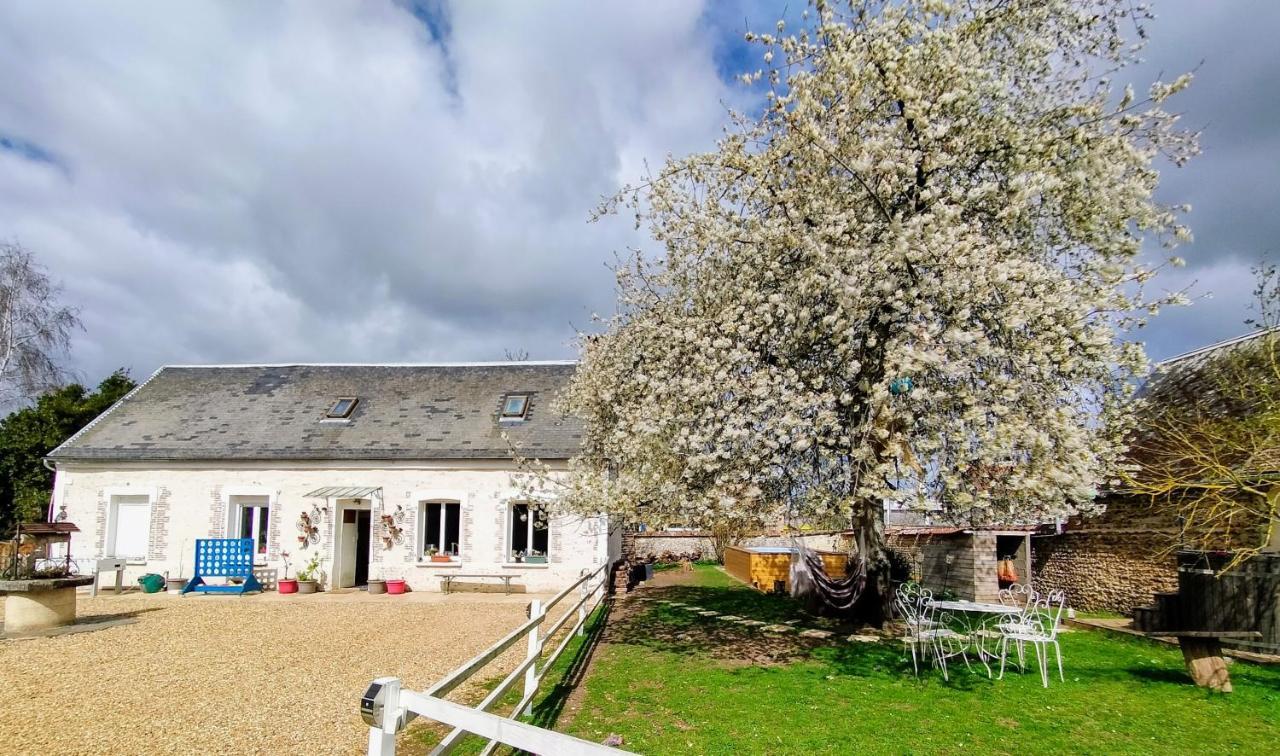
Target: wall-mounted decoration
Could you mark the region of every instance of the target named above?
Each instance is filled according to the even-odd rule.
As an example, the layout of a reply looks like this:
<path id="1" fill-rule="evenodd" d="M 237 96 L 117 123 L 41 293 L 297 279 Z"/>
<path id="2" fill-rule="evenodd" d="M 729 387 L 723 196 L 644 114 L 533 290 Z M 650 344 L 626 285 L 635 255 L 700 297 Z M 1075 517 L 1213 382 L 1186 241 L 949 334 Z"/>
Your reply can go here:
<path id="1" fill-rule="evenodd" d="M 297 538 L 300 549 L 305 549 L 309 546 L 318 543 L 320 534 L 320 526 L 327 511 L 327 506 L 323 508 L 317 505 L 313 505 L 311 512 L 303 511 L 299 516 L 297 523 L 298 534 Z"/>
<path id="2" fill-rule="evenodd" d="M 397 504 L 394 512 L 381 514 L 380 521 L 382 530 L 381 537 L 384 548 L 388 550 L 394 546 L 403 543 L 403 529 L 402 525 L 405 517 L 405 511 L 402 505 Z"/>

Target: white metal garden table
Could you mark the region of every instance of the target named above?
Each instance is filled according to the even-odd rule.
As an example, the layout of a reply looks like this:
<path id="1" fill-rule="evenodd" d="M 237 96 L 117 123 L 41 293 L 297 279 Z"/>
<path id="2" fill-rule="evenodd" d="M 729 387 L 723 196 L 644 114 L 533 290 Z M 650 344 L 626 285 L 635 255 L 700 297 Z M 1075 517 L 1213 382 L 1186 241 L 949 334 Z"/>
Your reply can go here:
<path id="1" fill-rule="evenodd" d="M 1013 616 L 1022 614 L 1024 607 L 994 603 L 959 600 L 930 600 L 930 604 L 935 610 L 948 613 L 958 627 L 954 628 L 967 646 L 975 651 L 991 678 L 992 674 L 988 659 L 997 659 L 999 654 L 985 649 L 985 638 L 1000 638 L 1000 632 L 995 626 Z"/>

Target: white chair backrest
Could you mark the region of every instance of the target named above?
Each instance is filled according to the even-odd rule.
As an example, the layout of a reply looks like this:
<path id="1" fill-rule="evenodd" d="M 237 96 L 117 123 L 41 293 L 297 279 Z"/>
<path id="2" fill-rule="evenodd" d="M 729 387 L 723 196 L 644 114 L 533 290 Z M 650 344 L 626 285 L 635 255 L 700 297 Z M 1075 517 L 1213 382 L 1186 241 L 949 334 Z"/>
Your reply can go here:
<path id="1" fill-rule="evenodd" d="M 930 621 L 933 611 L 931 603 L 932 596 L 931 592 L 921 589 L 913 584 L 906 584 L 898 589 L 895 596 L 895 604 L 898 612 L 908 625 L 910 632 L 918 634 Z"/>
<path id="2" fill-rule="evenodd" d="M 1029 601 L 1029 586 L 1014 583 L 1007 588 L 998 590 L 998 598 L 1001 604 L 1007 606 L 1023 606 Z"/>
<path id="3" fill-rule="evenodd" d="M 1053 590 L 1046 594 L 1038 594 L 1034 604 L 1029 604 L 1022 623 L 1034 633 L 1050 640 L 1055 639 L 1060 625 L 1061 618 L 1065 608 L 1065 593 L 1060 590 Z"/>

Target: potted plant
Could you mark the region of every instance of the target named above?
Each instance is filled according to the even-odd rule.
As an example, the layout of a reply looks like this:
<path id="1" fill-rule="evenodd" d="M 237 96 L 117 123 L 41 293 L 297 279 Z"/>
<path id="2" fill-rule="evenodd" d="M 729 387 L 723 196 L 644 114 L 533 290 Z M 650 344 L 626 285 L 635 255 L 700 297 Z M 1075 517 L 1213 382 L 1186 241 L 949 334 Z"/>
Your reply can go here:
<path id="1" fill-rule="evenodd" d="M 282 552 L 282 558 L 284 569 L 284 577 L 277 582 L 277 589 L 280 594 L 288 594 L 297 593 L 299 589 L 299 584 L 298 580 L 289 578 L 288 575 L 291 562 L 289 558 L 290 556 L 289 552 Z"/>
<path id="2" fill-rule="evenodd" d="M 182 589 L 186 586 L 188 580 L 180 577 L 170 577 L 167 572 L 165 581 L 166 593 L 175 594 L 181 593 Z"/>
<path id="3" fill-rule="evenodd" d="M 306 565 L 298 570 L 297 574 L 298 594 L 312 594 L 317 592 L 319 586 L 320 568 L 320 558 L 318 553 L 314 554 Z"/>
<path id="4" fill-rule="evenodd" d="M 379 578 L 370 577 L 367 584 L 367 592 L 371 595 L 379 595 L 387 593 L 386 580 Z"/>
<path id="5" fill-rule="evenodd" d="M 516 550 L 512 552 L 511 557 L 512 561 L 516 563 L 523 563 L 525 556 L 525 552 L 522 550 Z"/>
<path id="6" fill-rule="evenodd" d="M 531 550 L 528 554 L 524 556 L 524 562 L 530 564 L 547 564 L 547 555 L 544 553 L 537 550 Z"/>
<path id="7" fill-rule="evenodd" d="M 451 557 L 446 553 L 440 553 L 438 549 L 432 545 L 427 548 L 427 554 L 431 562 L 436 563 L 447 563 L 451 561 Z"/>

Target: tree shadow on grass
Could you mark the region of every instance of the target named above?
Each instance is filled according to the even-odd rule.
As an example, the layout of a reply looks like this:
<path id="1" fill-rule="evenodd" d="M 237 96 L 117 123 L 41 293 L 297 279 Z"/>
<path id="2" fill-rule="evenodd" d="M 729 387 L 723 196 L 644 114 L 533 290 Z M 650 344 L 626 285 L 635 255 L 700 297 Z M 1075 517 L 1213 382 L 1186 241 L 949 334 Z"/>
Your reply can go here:
<path id="1" fill-rule="evenodd" d="M 578 688 L 588 669 L 592 658 L 602 638 L 613 608 L 613 599 L 606 599 L 599 610 L 593 613 L 584 624 L 584 637 L 573 647 L 566 649 L 564 656 L 558 660 L 548 675 L 557 681 L 531 708 L 529 721 L 538 727 L 553 728 L 564 709 L 572 693 Z"/>
<path id="2" fill-rule="evenodd" d="M 812 616 L 790 597 L 760 593 L 754 589 L 731 587 L 672 586 L 651 588 L 621 604 L 604 635 L 604 642 L 637 646 L 710 660 L 729 666 L 766 667 L 813 661 L 826 667 L 822 673 L 897 681 L 917 679 L 903 644 L 891 635 L 873 643 L 849 641 L 844 636 L 857 630 L 855 626 Z M 972 673 L 958 657 L 950 662 L 951 680 L 944 681 L 939 670 L 922 661 L 918 678 L 921 685 L 936 684 L 958 689 L 969 689 L 990 684 L 984 668 L 974 659 Z M 778 625 L 796 621 L 797 629 L 784 632 L 773 632 L 716 616 L 698 615 L 697 609 Z M 799 629 L 817 627 L 832 633 L 829 637 L 811 637 L 800 634 Z M 663 602 L 678 601 L 683 607 Z"/>

